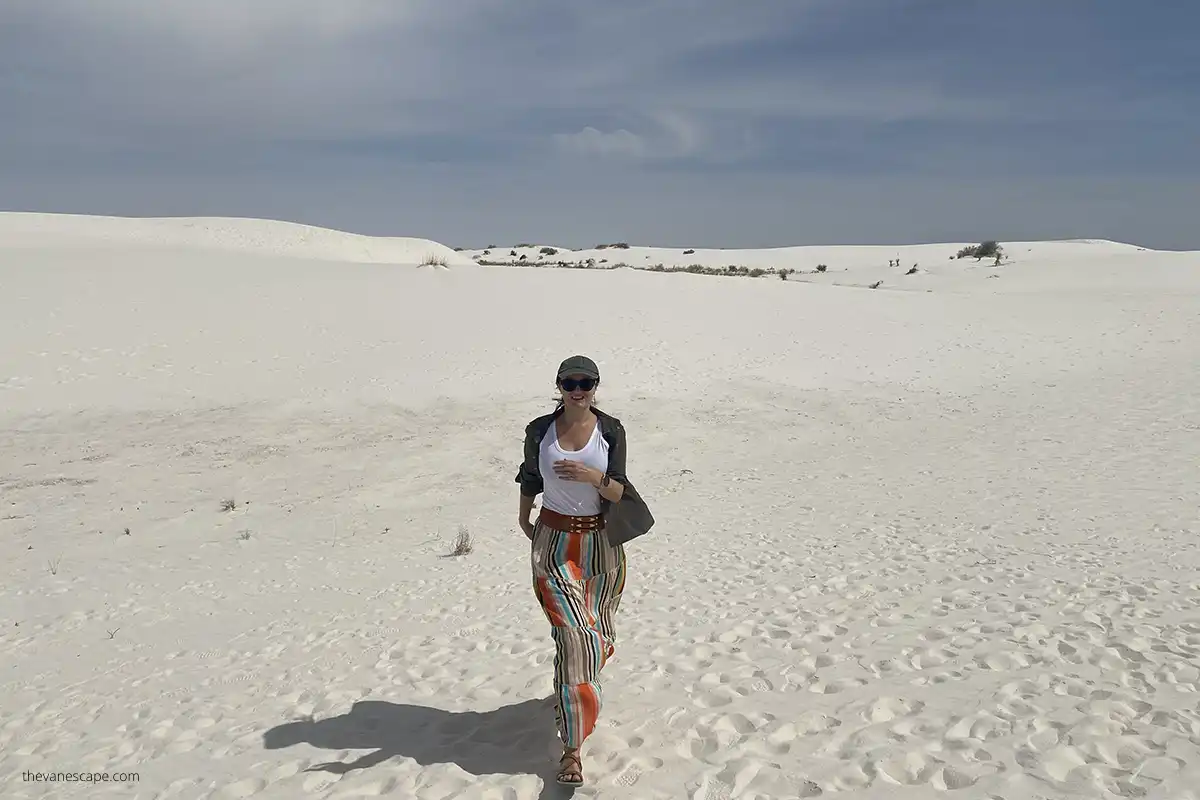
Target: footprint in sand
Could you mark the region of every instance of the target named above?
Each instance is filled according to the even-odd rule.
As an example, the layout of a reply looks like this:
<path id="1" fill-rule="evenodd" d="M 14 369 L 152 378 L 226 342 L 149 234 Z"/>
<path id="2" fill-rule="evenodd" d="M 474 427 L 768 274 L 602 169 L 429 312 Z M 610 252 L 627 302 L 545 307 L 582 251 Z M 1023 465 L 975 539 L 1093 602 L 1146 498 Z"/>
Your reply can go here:
<path id="1" fill-rule="evenodd" d="M 890 722 L 899 718 L 911 716 L 920 712 L 924 707 L 924 703 L 920 701 L 894 697 L 884 696 L 873 701 L 864 709 L 860 713 L 861 718 L 870 723 L 883 723 Z"/>
<path id="2" fill-rule="evenodd" d="M 665 762 L 661 759 L 653 757 L 637 757 L 619 771 L 613 782 L 617 785 L 626 788 L 633 786 L 643 774 L 661 768 Z"/>

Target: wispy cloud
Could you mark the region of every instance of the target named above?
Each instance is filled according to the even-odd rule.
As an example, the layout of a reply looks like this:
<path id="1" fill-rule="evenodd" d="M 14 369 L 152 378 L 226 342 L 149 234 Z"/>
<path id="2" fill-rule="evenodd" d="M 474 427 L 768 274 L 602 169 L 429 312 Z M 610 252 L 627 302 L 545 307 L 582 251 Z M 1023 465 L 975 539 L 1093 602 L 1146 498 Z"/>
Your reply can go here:
<path id="1" fill-rule="evenodd" d="M 677 159 L 691 157 L 703 152 L 707 144 L 704 133 L 696 121 L 675 113 L 659 112 L 647 116 L 644 127 L 637 133 L 624 128 L 604 132 L 590 125 L 575 133 L 555 134 L 554 138 L 561 151 L 570 155 L 633 159 Z"/>

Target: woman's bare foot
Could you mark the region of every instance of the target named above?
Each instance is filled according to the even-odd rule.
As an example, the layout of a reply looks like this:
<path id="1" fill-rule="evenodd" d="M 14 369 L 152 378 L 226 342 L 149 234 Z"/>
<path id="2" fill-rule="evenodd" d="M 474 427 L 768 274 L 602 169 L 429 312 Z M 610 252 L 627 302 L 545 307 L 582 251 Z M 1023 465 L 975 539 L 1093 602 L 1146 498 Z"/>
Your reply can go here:
<path id="1" fill-rule="evenodd" d="M 560 769 L 556 779 L 558 783 L 564 785 L 578 786 L 583 784 L 582 766 L 578 748 L 565 748 L 560 763 Z"/>

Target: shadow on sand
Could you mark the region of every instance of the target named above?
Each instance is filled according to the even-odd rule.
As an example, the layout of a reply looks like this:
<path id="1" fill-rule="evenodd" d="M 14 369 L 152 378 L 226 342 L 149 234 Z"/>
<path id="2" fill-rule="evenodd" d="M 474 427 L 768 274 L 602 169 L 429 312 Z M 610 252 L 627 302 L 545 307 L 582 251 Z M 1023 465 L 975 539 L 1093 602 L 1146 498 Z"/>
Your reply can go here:
<path id="1" fill-rule="evenodd" d="M 314 765 L 306 771 L 324 771 L 339 774 L 374 767 L 396 756 L 411 759 L 424 766 L 449 762 L 476 776 L 500 774 L 516 775 L 531 774 L 543 779 L 542 800 L 573 797 L 575 789 L 558 785 L 554 780 L 561 747 L 555 732 L 551 698 L 530 700 L 484 712 L 451 712 L 428 707 L 376 701 L 359 701 L 344 715 L 318 720 L 297 720 L 279 725 L 264 733 L 264 747 L 269 750 L 285 748 L 302 743 L 329 750 L 372 749 L 376 751 L 350 762 L 332 762 Z"/>

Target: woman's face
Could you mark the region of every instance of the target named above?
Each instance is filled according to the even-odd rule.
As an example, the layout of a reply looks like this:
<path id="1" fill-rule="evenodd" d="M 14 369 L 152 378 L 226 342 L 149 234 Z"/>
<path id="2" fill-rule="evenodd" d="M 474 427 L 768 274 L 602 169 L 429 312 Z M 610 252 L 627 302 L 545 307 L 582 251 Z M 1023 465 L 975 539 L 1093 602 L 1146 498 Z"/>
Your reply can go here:
<path id="1" fill-rule="evenodd" d="M 587 408 L 591 406 L 595 393 L 599 381 L 582 375 L 568 375 L 559 380 L 559 387 L 564 405 Z"/>

